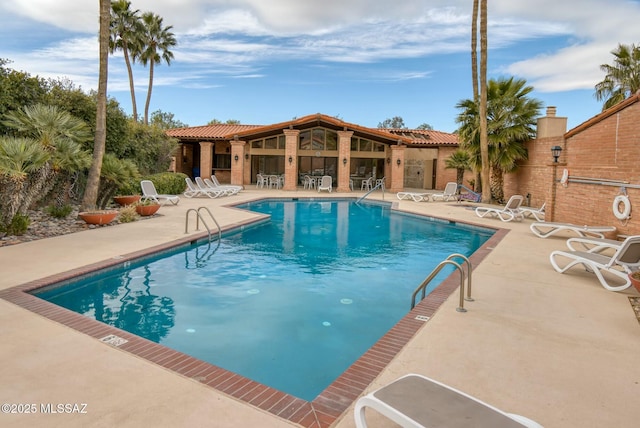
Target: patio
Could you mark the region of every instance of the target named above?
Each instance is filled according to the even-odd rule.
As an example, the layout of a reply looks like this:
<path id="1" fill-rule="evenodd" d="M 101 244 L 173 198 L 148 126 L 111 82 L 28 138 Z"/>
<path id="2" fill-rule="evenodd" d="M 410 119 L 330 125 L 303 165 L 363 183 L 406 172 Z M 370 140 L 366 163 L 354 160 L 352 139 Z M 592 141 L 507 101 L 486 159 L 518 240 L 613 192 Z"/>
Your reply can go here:
<path id="1" fill-rule="evenodd" d="M 478 218 L 473 211 L 453 202 L 420 203 L 409 200 L 398 201 L 394 193 L 386 192 L 385 199 L 408 211 L 510 230 L 473 273 L 473 302 L 466 303 L 467 313 L 457 313 L 458 294 L 452 294 L 366 390 L 377 388 L 409 372 L 424 374 L 475 396 L 503 410 L 524 415 L 547 427 L 636 427 L 640 418 L 640 409 L 631 403 L 640 392 L 640 374 L 636 360 L 640 352 L 640 326 L 628 299 L 639 295 L 633 288 L 618 293 L 604 290 L 594 276 L 576 269 L 562 276 L 552 269 L 548 257 L 552 250 L 566 248 L 563 238 L 538 239 L 529 230 L 530 221 L 505 223 L 492 219 Z M 288 427 L 297 425 L 213 389 L 0 299 L 0 334 L 3 340 L 0 396 L 2 403 L 37 404 L 38 414 L 1 414 L 0 423 L 6 427 L 37 426 L 41 427 L 140 426 Z M 216 199 L 181 199 L 179 206 L 163 206 L 157 218 L 0 248 L 0 290 L 107 259 L 184 238 L 185 213 L 189 208 L 208 206 L 222 227 L 250 219 L 255 215 L 224 206 L 259 197 L 320 197 L 316 189 L 294 191 L 262 190 L 251 187 L 235 196 Z M 42 414 L 39 405 L 86 403 L 86 413 L 64 414 Z M 332 426 L 344 428 L 354 427 L 352 406 Z M 370 411 L 367 416 L 371 427 L 391 426 L 390 422 Z M 382 192 L 373 192 L 368 198 L 382 198 Z"/>

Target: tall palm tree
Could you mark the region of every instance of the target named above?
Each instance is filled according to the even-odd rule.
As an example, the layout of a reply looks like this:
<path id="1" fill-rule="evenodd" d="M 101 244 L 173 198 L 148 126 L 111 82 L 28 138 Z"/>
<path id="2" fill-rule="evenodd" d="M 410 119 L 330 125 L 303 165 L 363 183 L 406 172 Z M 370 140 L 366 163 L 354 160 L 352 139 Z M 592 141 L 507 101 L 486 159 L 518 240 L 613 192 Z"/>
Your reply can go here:
<path id="1" fill-rule="evenodd" d="M 96 123 L 92 161 L 88 176 L 84 195 L 81 207 L 84 210 L 95 209 L 97 201 L 102 163 L 105 151 L 106 141 L 106 122 L 107 100 L 108 60 L 109 51 L 110 29 L 110 0 L 100 0 L 99 52 L 99 76 L 97 98 L 96 119 Z"/>
<path id="2" fill-rule="evenodd" d="M 487 104 L 490 180 L 485 188 L 495 200 L 500 201 L 504 200 L 503 183 L 503 174 L 515 170 L 518 161 L 527 157 L 524 143 L 534 137 L 536 120 L 542 105 L 540 100 L 529 98 L 529 94 L 533 91 L 533 87 L 527 86 L 525 80 L 512 77 L 489 81 L 487 90 L 488 104 Z M 480 136 L 479 125 L 481 117 L 478 102 L 469 99 L 458 102 L 457 107 L 463 110 L 455 120 L 460 123 L 459 134 L 464 146 L 471 154 L 471 163 L 477 165 L 478 154 L 480 147 Z"/>
<path id="3" fill-rule="evenodd" d="M 478 16 L 478 6 L 479 0 L 474 0 L 473 3 L 472 17 L 471 40 L 471 57 L 472 77 L 473 99 L 477 100 L 479 96 L 478 81 L 478 70 L 477 47 L 477 34 L 478 30 L 477 26 Z"/>
<path id="4" fill-rule="evenodd" d="M 491 202 L 491 192 L 486 190 L 486 183 L 489 183 L 490 179 L 489 149 L 487 119 L 487 56 L 488 52 L 487 45 L 487 0 L 480 0 L 480 44 L 481 48 L 480 53 L 480 96 L 479 107 L 480 121 L 479 125 L 480 137 L 480 151 L 482 164 L 481 177 L 482 185 L 483 189 L 482 194 L 482 202 L 487 203 Z"/>
<path id="5" fill-rule="evenodd" d="M 109 48 L 111 55 L 117 50 L 122 50 L 127 69 L 132 103 L 132 112 L 134 120 L 137 121 L 137 105 L 136 103 L 134 82 L 131 63 L 136 61 L 137 56 L 141 50 L 141 43 L 140 38 L 143 33 L 144 28 L 139 15 L 139 10 L 130 10 L 131 2 L 127 0 L 116 0 L 111 3 L 110 34 Z"/>
<path id="6" fill-rule="evenodd" d="M 603 111 L 617 104 L 640 90 L 640 47 L 634 44 L 628 45 L 619 44 L 617 48 L 611 52 L 615 57 L 613 65 L 604 64 L 599 67 L 606 73 L 605 79 L 595 85 L 595 96 L 598 101 L 604 100 Z"/>
<path id="7" fill-rule="evenodd" d="M 163 19 L 159 16 L 151 12 L 145 12 L 142 16 L 142 20 L 145 29 L 143 38 L 144 48 L 140 53 L 139 60 L 145 66 L 149 63 L 149 82 L 144 117 L 144 124 L 148 124 L 148 115 L 153 83 L 154 69 L 154 64 L 159 64 L 163 61 L 169 65 L 174 56 L 170 49 L 177 44 L 174 34 L 170 31 L 173 26 L 163 27 Z"/>

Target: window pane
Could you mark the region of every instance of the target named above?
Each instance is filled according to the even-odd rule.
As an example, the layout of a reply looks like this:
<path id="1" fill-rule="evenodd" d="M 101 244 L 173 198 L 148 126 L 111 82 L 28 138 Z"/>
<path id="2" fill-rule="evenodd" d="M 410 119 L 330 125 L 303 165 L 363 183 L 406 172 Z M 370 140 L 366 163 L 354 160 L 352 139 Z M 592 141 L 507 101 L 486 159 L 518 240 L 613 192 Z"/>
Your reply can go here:
<path id="1" fill-rule="evenodd" d="M 360 141 L 360 151 L 372 151 L 372 143 L 370 140 L 362 139 Z"/>
<path id="2" fill-rule="evenodd" d="M 312 146 L 313 150 L 324 150 L 325 145 L 324 144 L 324 138 L 325 134 L 324 129 L 316 128 L 317 129 L 313 129 L 313 144 Z"/>
<path id="3" fill-rule="evenodd" d="M 265 149 L 277 149 L 277 138 L 275 137 L 265 138 Z"/>
<path id="4" fill-rule="evenodd" d="M 377 152 L 384 152 L 385 150 L 385 145 L 380 143 L 374 143 L 373 148 L 374 151 Z"/>
<path id="5" fill-rule="evenodd" d="M 278 135 L 278 148 L 281 149 L 285 149 L 286 147 L 286 139 L 284 135 L 280 135 L 279 137 Z"/>
<path id="6" fill-rule="evenodd" d="M 311 135 L 310 131 L 304 131 L 299 133 L 299 149 L 302 150 L 311 150 Z"/>
<path id="7" fill-rule="evenodd" d="M 351 140 L 351 144 L 350 151 L 358 151 L 358 138 L 352 137 Z"/>
<path id="8" fill-rule="evenodd" d="M 327 130 L 326 133 L 326 150 L 337 150 L 337 146 L 338 136 L 336 132 L 335 131 Z"/>
<path id="9" fill-rule="evenodd" d="M 256 140 L 251 143 L 253 145 L 251 146 L 252 148 L 261 149 L 263 146 L 263 140 Z"/>

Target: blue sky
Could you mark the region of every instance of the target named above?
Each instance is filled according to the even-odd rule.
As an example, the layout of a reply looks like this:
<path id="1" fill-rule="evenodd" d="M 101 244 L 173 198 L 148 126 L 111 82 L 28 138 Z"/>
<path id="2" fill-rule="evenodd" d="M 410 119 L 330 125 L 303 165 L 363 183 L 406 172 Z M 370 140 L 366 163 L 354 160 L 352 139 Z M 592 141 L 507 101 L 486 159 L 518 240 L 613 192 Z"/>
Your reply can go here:
<path id="1" fill-rule="evenodd" d="M 193 126 L 206 124 L 210 119 L 237 120 L 244 124 L 270 124 L 320 112 L 371 128 L 386 119 L 399 115 L 410 129 L 426 123 L 443 132 L 455 131 L 456 103 L 471 96 L 470 45 L 471 0 L 322 0 L 132 0 L 132 8 L 157 13 L 172 27 L 178 41 L 172 64 L 156 66 L 150 109 L 173 113 L 176 119 Z M 510 0 L 489 1 L 489 77 L 512 76 L 523 78 L 536 90 L 531 94 L 546 106 L 556 106 L 558 116 L 567 116 L 569 130 L 599 113 L 602 105 L 593 97 L 594 85 L 605 77 L 599 66 L 614 61 L 610 52 L 619 44 L 639 43 L 640 1 L 623 0 L 582 0 L 521 2 Z M 0 1 L 0 57 L 12 61 L 9 67 L 47 78 L 67 77 L 86 90 L 97 88 L 97 61 L 98 1 L 56 0 Z M 108 92 L 130 114 L 131 103 L 122 55 L 110 56 Z M 147 93 L 148 69 L 137 65 L 134 70 L 138 111 L 142 113 Z"/>

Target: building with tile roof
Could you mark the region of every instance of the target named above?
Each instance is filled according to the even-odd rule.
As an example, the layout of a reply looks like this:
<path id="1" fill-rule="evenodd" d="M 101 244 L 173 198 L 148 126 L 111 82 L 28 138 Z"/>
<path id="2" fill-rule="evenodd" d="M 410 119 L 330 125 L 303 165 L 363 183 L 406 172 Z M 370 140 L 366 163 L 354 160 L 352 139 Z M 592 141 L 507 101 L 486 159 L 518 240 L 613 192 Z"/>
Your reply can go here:
<path id="1" fill-rule="evenodd" d="M 297 189 L 305 175 L 315 176 L 330 175 L 333 179 L 334 190 L 348 192 L 355 188 L 361 188 L 362 181 L 371 177 L 384 180 L 386 188 L 391 191 L 401 191 L 404 187 L 431 189 L 442 188 L 447 181 L 455 180 L 455 170 L 447 170 L 444 166 L 444 161 L 458 146 L 458 135 L 430 130 L 388 129 L 369 128 L 320 113 L 269 125 L 254 125 L 220 124 L 172 129 L 167 131 L 168 135 L 178 139 L 180 148 L 176 161 L 176 171 L 206 177 L 214 174 L 222 182 L 244 185 L 257 183 L 257 175 L 285 175 L 283 190 Z"/>

